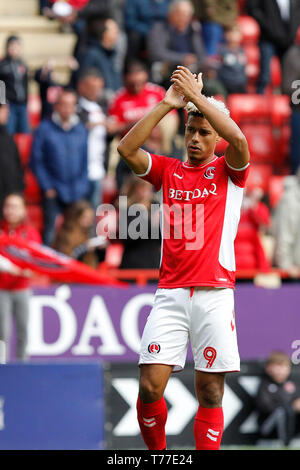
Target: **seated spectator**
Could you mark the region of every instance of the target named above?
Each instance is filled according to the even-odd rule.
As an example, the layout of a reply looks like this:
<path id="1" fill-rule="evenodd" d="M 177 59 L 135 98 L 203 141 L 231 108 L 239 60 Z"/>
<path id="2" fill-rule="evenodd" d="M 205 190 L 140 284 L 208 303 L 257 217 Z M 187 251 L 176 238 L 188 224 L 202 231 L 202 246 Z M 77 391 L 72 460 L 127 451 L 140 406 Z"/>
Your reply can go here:
<path id="1" fill-rule="evenodd" d="M 260 73 L 257 86 L 257 93 L 263 94 L 270 81 L 270 65 L 272 57 L 276 54 L 281 62 L 285 53 L 294 42 L 300 22 L 300 3 L 295 1 L 285 0 L 247 0 L 247 11 L 259 24 L 261 32 L 259 41 L 260 55 Z"/>
<path id="2" fill-rule="evenodd" d="M 296 384 L 290 379 L 291 369 L 291 362 L 289 357 L 285 353 L 278 351 L 274 351 L 268 358 L 265 365 L 265 374 L 260 385 L 255 401 L 259 416 L 258 420 L 260 428 L 260 435 L 264 438 L 279 438 L 283 445 L 288 446 L 291 440 L 299 430 L 300 419 L 300 391 L 296 389 Z"/>
<path id="3" fill-rule="evenodd" d="M 101 237 L 92 237 L 94 229 L 95 217 L 95 212 L 89 202 L 84 200 L 80 200 L 71 205 L 66 209 L 61 227 L 58 229 L 53 246 L 53 248 L 62 253 L 80 261 L 95 269 L 98 267 L 100 261 L 104 261 L 105 247 L 105 240 Z"/>
<path id="4" fill-rule="evenodd" d="M 7 125 L 7 129 L 10 134 L 21 133 L 29 133 L 30 130 L 27 111 L 28 89 L 28 69 L 22 58 L 22 46 L 21 39 L 17 36 L 13 35 L 7 39 L 5 57 L 0 62 L 0 79 L 5 83 L 6 89 L 6 98 L 10 105 L 10 113 Z"/>
<path id="5" fill-rule="evenodd" d="M 246 191 L 243 200 L 239 225 L 235 241 L 236 269 L 245 269 L 263 271 L 269 271 L 271 267 L 270 263 L 266 255 L 260 238 L 263 233 L 270 225 L 270 213 L 268 208 L 261 200 L 263 193 L 260 188 L 255 188 L 250 191 Z"/>
<path id="6" fill-rule="evenodd" d="M 203 86 L 202 93 L 206 96 L 213 96 L 218 95 L 222 96 L 226 98 L 228 94 L 226 89 L 221 80 L 218 79 L 218 72 L 219 64 L 217 60 L 212 58 L 208 58 L 203 68 Z"/>
<path id="7" fill-rule="evenodd" d="M 247 60 L 245 52 L 241 44 L 242 35 L 238 24 L 235 25 L 225 30 L 225 43 L 220 50 L 220 57 L 221 63 L 218 72 L 218 79 L 222 82 L 226 89 L 228 94 L 233 93 L 246 93 L 247 82 L 246 67 Z"/>
<path id="8" fill-rule="evenodd" d="M 202 25 L 203 31 L 203 37 L 207 54 L 210 55 L 217 55 L 220 47 L 224 39 L 223 29 L 233 26 L 236 22 L 238 15 L 238 0 L 192 0 L 195 8 L 195 16 L 198 18 Z"/>
<path id="9" fill-rule="evenodd" d="M 2 104 L 0 107 L 0 217 L 2 217 L 2 207 L 5 196 L 12 192 L 23 193 L 25 187 L 24 180 L 24 173 L 22 169 L 19 152 L 14 139 L 7 131 L 6 127 L 9 117 L 9 108 L 8 104 Z"/>
<path id="10" fill-rule="evenodd" d="M 154 198 L 152 186 L 146 182 L 132 175 L 125 183 L 120 192 L 120 196 L 127 196 L 127 203 L 126 207 L 120 206 L 118 210 L 127 212 L 127 226 L 126 228 L 127 236 L 125 240 L 122 236 L 122 242 L 124 246 L 124 250 L 120 269 L 158 269 L 160 261 L 159 213 L 158 205 Z M 156 202 L 157 210 L 151 212 L 151 204 Z M 129 215 L 129 209 L 133 213 L 134 206 L 136 206 L 136 215 Z M 138 225 L 133 221 L 138 217 Z M 125 220 L 124 215 L 120 219 Z"/>
<path id="11" fill-rule="evenodd" d="M 101 16 L 99 17 L 88 19 L 86 45 L 81 51 L 78 58 L 80 68 L 79 72 L 88 68 L 95 68 L 99 70 L 104 80 L 104 86 L 106 93 L 111 98 L 117 90 L 122 86 L 122 78 L 120 68 L 120 64 L 117 63 L 117 48 L 120 32 L 119 26 L 115 20 L 111 18 L 106 18 Z"/>
<path id="12" fill-rule="evenodd" d="M 105 174 L 105 165 L 107 145 L 106 117 L 99 103 L 104 84 L 102 76 L 97 69 L 87 69 L 80 75 L 78 83 L 78 92 L 79 98 L 78 103 L 77 112 L 82 122 L 87 126 L 88 132 L 88 176 L 90 184 L 90 192 L 88 198 L 95 210 L 102 201 L 102 185 Z"/>
<path id="13" fill-rule="evenodd" d="M 166 19 L 168 7 L 172 0 L 126 0 L 124 12 L 124 17 L 125 27 L 128 37 L 128 50 L 131 58 L 135 58 L 141 60 L 145 60 L 147 51 L 146 42 L 148 34 L 154 22 L 159 21 L 163 21 Z"/>
<path id="14" fill-rule="evenodd" d="M 62 213 L 66 206 L 88 196 L 89 188 L 87 157 L 87 129 L 76 114 L 77 95 L 73 90 L 63 89 L 54 106 L 54 111 L 50 120 L 44 120 L 37 129 L 34 136 L 30 163 L 42 191 L 44 216 L 44 228 L 43 239 L 45 244 L 52 245 L 56 216 Z"/>
<path id="15" fill-rule="evenodd" d="M 273 232 L 275 240 L 275 265 L 288 273 L 290 277 L 295 278 L 300 277 L 300 169 L 298 169 L 296 176 L 289 176 L 285 178 L 284 183 L 283 195 L 275 209 L 273 216 Z"/>
<path id="16" fill-rule="evenodd" d="M 148 58 L 152 68 L 152 75 L 155 82 L 163 84 L 167 88 L 169 85 L 169 78 L 171 73 L 178 64 L 184 65 L 190 68 L 191 71 L 195 72 L 202 66 L 205 61 L 205 51 L 202 38 L 201 24 L 197 21 L 193 20 L 194 9 L 190 0 L 173 0 L 170 4 L 166 21 L 162 22 L 155 22 L 148 34 L 147 47 Z"/>
<path id="17" fill-rule="evenodd" d="M 109 119 L 108 131 L 112 134 L 117 134 L 120 138 L 127 133 L 130 128 L 159 102 L 165 97 L 165 90 L 159 86 L 149 82 L 149 74 L 145 64 L 138 61 L 132 61 L 127 64 L 124 74 L 124 79 L 125 87 L 118 92 L 113 100 L 109 109 Z M 170 154 L 172 146 L 172 141 L 177 131 L 178 125 L 178 117 L 176 112 L 171 112 L 162 120 L 163 144 L 163 152 Z M 120 167 L 124 170 L 125 174 L 129 173 L 127 165 L 120 159 Z M 118 180 L 119 188 L 123 185 L 123 177 L 119 171 L 120 180 Z"/>
<path id="18" fill-rule="evenodd" d="M 299 27 L 295 44 L 289 48 L 283 58 L 282 73 L 282 92 L 292 97 L 290 103 L 291 107 L 291 128 L 290 151 L 290 157 L 291 173 L 295 174 L 300 165 L 300 141 L 299 137 L 300 133 L 300 100 L 299 98 L 300 90 L 300 28 Z M 295 84 L 298 85 L 295 89 Z"/>
<path id="19" fill-rule="evenodd" d="M 29 287 L 29 279 L 32 273 L 28 270 L 22 270 L 14 265 L 5 272 L 0 272 L 0 340 L 5 342 L 6 348 L 6 359 L 9 360 L 9 348 L 11 329 L 11 324 L 10 315 L 13 315 L 15 320 L 17 340 L 16 347 L 16 358 L 20 360 L 27 360 L 27 354 L 26 350 L 27 342 L 27 335 L 29 315 L 29 302 L 31 294 Z M 3 219 L 0 223 L 0 234 L 21 237 L 39 243 L 41 242 L 40 234 L 34 227 L 26 222 L 26 208 L 23 196 L 17 193 L 10 193 L 5 199 L 3 209 Z"/>
<path id="20" fill-rule="evenodd" d="M 100 30 L 104 29 L 101 23 L 104 19 L 111 18 L 116 21 L 120 29 L 115 48 L 115 60 L 116 68 L 118 72 L 122 71 L 127 48 L 127 36 L 123 30 L 123 13 L 125 0 L 110 0 L 109 2 L 106 0 L 90 0 L 83 9 L 73 10 L 72 18 L 70 18 L 69 24 L 76 35 L 77 39 L 73 54 L 75 59 L 78 61 L 83 54 L 86 48 L 86 42 L 89 36 L 95 34 L 94 31 Z M 76 87 L 76 79 L 77 81 L 76 71 L 74 71 L 71 79 L 70 86 Z"/>

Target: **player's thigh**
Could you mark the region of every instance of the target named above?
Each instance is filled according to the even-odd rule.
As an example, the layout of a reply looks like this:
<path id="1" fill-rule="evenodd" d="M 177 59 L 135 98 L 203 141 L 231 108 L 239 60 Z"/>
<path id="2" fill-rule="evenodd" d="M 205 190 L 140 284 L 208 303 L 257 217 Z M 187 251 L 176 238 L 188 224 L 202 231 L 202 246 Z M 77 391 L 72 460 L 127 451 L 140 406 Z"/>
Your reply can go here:
<path id="1" fill-rule="evenodd" d="M 142 337 L 140 352 L 139 365 L 144 364 L 161 364 L 173 366 L 173 370 L 180 370 L 184 367 L 186 356 L 189 337 L 189 320 L 186 307 L 188 299 L 189 293 L 187 289 L 158 289 L 155 298 L 154 304 L 145 326 Z"/>
<path id="2" fill-rule="evenodd" d="M 208 291 L 198 291 L 194 295 L 198 296 L 195 300 L 192 316 L 190 335 L 196 370 L 216 372 L 226 372 L 239 371 L 240 364 L 234 315 L 234 298 L 232 289 L 213 289 Z"/>

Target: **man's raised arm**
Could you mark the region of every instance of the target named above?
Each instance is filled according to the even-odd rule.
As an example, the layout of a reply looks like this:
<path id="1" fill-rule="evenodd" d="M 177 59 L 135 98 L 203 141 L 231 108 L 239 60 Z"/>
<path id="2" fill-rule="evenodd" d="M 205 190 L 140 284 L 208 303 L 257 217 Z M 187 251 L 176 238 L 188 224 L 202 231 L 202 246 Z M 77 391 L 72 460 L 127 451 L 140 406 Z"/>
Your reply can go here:
<path id="1" fill-rule="evenodd" d="M 180 66 L 173 73 L 171 79 L 177 90 L 185 96 L 187 100 L 192 102 L 199 110 L 215 130 L 217 134 L 226 140 L 230 144 L 226 150 L 225 155 L 226 162 L 232 167 L 239 169 L 243 168 L 248 165 L 250 158 L 247 141 L 244 135 L 238 126 L 231 118 L 211 104 L 201 92 L 203 86 L 201 74 L 196 78 L 186 67 Z"/>
<path id="2" fill-rule="evenodd" d="M 143 174 L 148 170 L 149 161 L 146 152 L 141 148 L 149 137 L 152 131 L 165 115 L 169 113 L 173 109 L 178 109 L 183 107 L 187 104 L 183 96 L 171 86 L 167 91 L 164 99 L 153 108 L 148 114 L 135 124 L 125 136 L 121 140 L 117 148 L 118 151 L 128 166 L 137 174 Z"/>

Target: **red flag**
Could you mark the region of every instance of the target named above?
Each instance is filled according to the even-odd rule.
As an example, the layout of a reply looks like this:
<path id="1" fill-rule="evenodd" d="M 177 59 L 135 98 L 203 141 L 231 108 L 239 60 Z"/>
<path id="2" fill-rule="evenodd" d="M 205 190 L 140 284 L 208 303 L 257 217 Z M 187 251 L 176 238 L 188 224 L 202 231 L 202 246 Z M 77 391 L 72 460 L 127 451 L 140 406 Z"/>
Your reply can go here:
<path id="1" fill-rule="evenodd" d="M 7 258 L 22 269 L 29 269 L 37 273 L 49 276 L 51 279 L 63 282 L 71 283 L 92 284 L 118 286 L 125 286 L 126 284 L 106 274 L 104 274 L 84 264 L 54 250 L 48 247 L 35 242 L 29 241 L 16 236 L 0 235 L 0 254 Z"/>

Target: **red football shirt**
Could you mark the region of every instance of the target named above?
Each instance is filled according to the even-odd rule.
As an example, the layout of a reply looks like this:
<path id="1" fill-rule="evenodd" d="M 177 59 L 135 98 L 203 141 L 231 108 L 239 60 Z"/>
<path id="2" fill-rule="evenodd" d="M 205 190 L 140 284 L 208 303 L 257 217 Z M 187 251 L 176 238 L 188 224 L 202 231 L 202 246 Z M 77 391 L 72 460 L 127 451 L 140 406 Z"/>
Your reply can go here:
<path id="1" fill-rule="evenodd" d="M 162 238 L 160 276 L 158 287 L 163 288 L 173 288 L 195 286 L 228 287 L 233 288 L 235 284 L 235 269 L 234 240 L 236 235 L 240 214 L 243 192 L 249 169 L 249 164 L 243 169 L 234 169 L 227 164 L 224 157 L 215 157 L 206 164 L 196 167 L 172 158 L 152 154 L 148 154 L 149 164 L 146 174 L 138 176 L 153 184 L 157 191 L 160 191 L 161 203 L 161 226 Z"/>
<path id="2" fill-rule="evenodd" d="M 118 123 L 130 125 L 132 122 L 136 122 L 145 116 L 146 113 L 148 112 L 165 97 L 165 90 L 160 86 L 150 83 L 146 83 L 141 93 L 135 95 L 131 94 L 124 88 L 117 92 L 113 101 L 109 109 L 109 115 L 115 117 Z"/>

